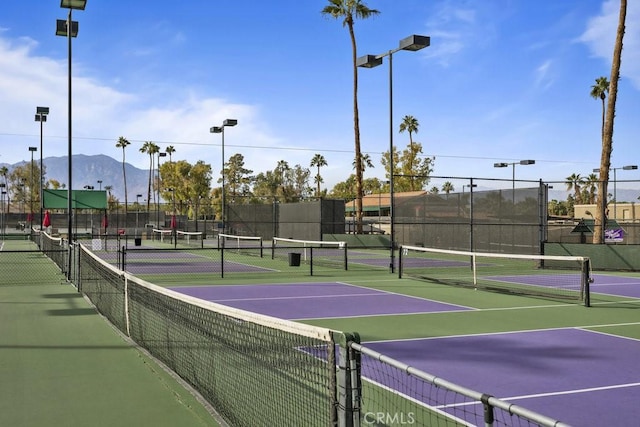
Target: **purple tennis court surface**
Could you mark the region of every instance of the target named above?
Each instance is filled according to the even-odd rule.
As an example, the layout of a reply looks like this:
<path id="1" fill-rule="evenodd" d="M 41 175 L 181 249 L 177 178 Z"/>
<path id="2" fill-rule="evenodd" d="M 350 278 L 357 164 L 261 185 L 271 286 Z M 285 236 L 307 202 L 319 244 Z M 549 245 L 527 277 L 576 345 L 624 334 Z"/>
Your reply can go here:
<path id="1" fill-rule="evenodd" d="M 636 426 L 640 417 L 640 371 L 637 366 L 640 359 L 640 341 L 577 329 L 568 329 L 414 340 L 367 343 L 366 346 L 416 368 L 470 388 L 496 396 L 572 425 L 581 426 Z M 371 369 L 371 364 L 363 362 L 363 375 L 385 385 L 385 379 Z M 398 390 L 410 395 L 409 390 Z"/>
<path id="2" fill-rule="evenodd" d="M 590 285 L 590 289 L 591 293 L 597 293 L 636 298 L 640 298 L 640 278 L 609 275 L 595 274 L 590 277 L 594 280 Z M 569 275 L 531 275 L 497 276 L 483 277 L 486 279 L 497 281 L 514 283 L 523 285 L 544 286 L 551 285 L 556 282 L 563 283 L 563 276 L 567 278 L 565 287 L 568 289 L 574 288 L 579 290 L 579 275 Z M 573 281 L 574 285 L 570 285 Z"/>
<path id="3" fill-rule="evenodd" d="M 325 283 L 280 284 L 272 285 L 245 285 L 178 287 L 172 289 L 187 295 L 241 309 L 281 318 L 293 320 L 376 315 L 417 313 L 467 310 L 468 308 L 434 301 L 340 283 Z"/>
<path id="4" fill-rule="evenodd" d="M 613 295 L 620 296 L 625 296 L 635 298 L 640 298 L 640 278 L 634 277 L 617 276 L 609 275 L 599 275 L 598 274 L 591 276 L 594 280 L 590 286 L 591 292 Z"/>

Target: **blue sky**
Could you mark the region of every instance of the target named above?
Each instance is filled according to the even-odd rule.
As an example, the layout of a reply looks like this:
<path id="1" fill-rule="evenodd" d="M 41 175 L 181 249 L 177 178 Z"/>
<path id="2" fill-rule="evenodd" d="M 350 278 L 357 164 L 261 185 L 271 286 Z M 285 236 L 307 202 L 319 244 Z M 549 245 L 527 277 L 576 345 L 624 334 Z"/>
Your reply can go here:
<path id="1" fill-rule="evenodd" d="M 340 22 L 320 14 L 327 0 L 228 1 L 190 0 L 178 3 L 161 0 L 89 0 L 86 10 L 73 13 L 81 28 L 73 42 L 74 108 L 74 154 L 105 154 L 120 160 L 122 150 L 114 146 L 119 135 L 133 142 L 126 153 L 128 163 L 148 169 L 148 156 L 138 152 L 144 140 L 175 147 L 174 159 L 212 163 L 217 178 L 221 163 L 220 136 L 208 131 L 226 118 L 237 118 L 239 125 L 225 130 L 225 156 L 242 153 L 247 167 L 257 173 L 274 169 L 280 159 L 307 167 L 315 152 L 324 155 L 329 165 L 321 171 L 328 189 L 352 173 L 353 139 L 351 48 L 347 29 Z M 512 168 L 496 169 L 492 163 L 536 159 L 536 165 L 516 167 L 517 179 L 560 181 L 574 172 L 586 176 L 599 164 L 601 103 L 588 95 L 596 77 L 609 76 L 619 9 L 619 0 L 368 0 L 365 4 L 382 12 L 376 17 L 355 24 L 359 55 L 383 53 L 398 46 L 399 40 L 413 33 L 431 36 L 431 46 L 418 52 L 397 52 L 393 58 L 395 131 L 404 115 L 416 116 L 421 126 L 414 139 L 422 144 L 424 156 L 435 157 L 434 175 L 456 177 L 511 178 Z M 33 121 L 36 105 L 50 106 L 51 112 L 45 127 L 44 157 L 67 155 L 67 43 L 55 34 L 55 20 L 67 18 L 58 0 L 3 3 L 0 26 L 0 164 L 30 160 L 29 146 L 39 146 L 39 124 Z M 640 163 L 640 1 L 629 1 L 611 167 Z M 359 96 L 363 152 L 369 153 L 376 167 L 365 171 L 365 177 L 385 177 L 380 155 L 389 148 L 388 62 L 378 68 L 360 70 Z M 395 144 L 402 149 L 408 144 L 408 135 L 394 132 Z M 618 179 L 640 179 L 639 171 L 618 171 Z"/>

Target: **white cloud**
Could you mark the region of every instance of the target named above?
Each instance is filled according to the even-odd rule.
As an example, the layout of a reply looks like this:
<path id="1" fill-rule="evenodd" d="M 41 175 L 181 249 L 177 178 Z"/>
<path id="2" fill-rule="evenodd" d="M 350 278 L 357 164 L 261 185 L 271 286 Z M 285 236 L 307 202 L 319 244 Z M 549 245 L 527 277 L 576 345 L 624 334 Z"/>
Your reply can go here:
<path id="1" fill-rule="evenodd" d="M 242 150 L 248 167 L 260 171 L 273 168 L 284 155 L 276 150 L 238 149 L 233 146 L 276 147 L 282 142 L 270 134 L 269 128 L 260 116 L 260 110 L 252 105 L 234 103 L 224 99 L 209 98 L 184 87 L 174 91 L 163 91 L 161 99 L 153 99 L 155 95 L 148 93 L 125 93 L 83 74 L 82 63 L 74 64 L 73 75 L 73 154 L 104 154 L 119 159 L 122 153 L 115 146 L 118 136 L 124 136 L 133 142 L 126 154 L 127 161 L 140 168 L 147 168 L 148 157 L 138 151 L 143 141 L 153 141 L 164 147 L 171 144 L 176 148 L 175 159 L 184 159 L 193 162 L 202 160 L 213 165 L 215 175 L 219 170 L 221 158 L 221 136 L 208 133 L 210 127 L 221 123 L 227 118 L 238 118 L 239 126 L 226 130 L 227 157 Z M 35 106 L 50 106 L 49 120 L 44 126 L 44 156 L 66 156 L 68 148 L 67 91 L 68 73 L 66 57 L 59 60 L 33 55 L 38 44 L 31 39 L 9 40 L 0 38 L 0 110 L 3 122 L 0 132 L 0 163 L 15 163 L 29 158 L 28 146 L 39 145 L 39 125 L 34 122 Z M 299 162 L 288 151 L 287 157 L 292 165 Z"/>
<path id="2" fill-rule="evenodd" d="M 587 23 L 587 27 L 578 40 L 586 44 L 594 57 L 603 59 L 609 70 L 612 58 L 620 11 L 620 2 L 616 0 L 606 0 L 603 4 L 600 14 L 590 19 Z M 629 1 L 627 8 L 625 31 L 623 42 L 623 47 L 621 71 L 621 77 L 630 79 L 635 87 L 640 89 L 640 1 Z"/>

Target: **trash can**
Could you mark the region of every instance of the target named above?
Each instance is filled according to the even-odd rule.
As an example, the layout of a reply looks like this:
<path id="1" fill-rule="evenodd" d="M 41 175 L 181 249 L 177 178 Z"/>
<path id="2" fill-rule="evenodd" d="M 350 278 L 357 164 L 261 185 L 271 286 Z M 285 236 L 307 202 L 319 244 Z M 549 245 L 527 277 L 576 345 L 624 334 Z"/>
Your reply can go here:
<path id="1" fill-rule="evenodd" d="M 141 246 L 141 239 L 142 241 L 141 237 L 136 237 L 134 240 L 134 245 L 137 246 Z"/>
<path id="2" fill-rule="evenodd" d="M 301 254 L 299 253 L 288 253 L 289 266 L 300 266 L 301 258 Z"/>

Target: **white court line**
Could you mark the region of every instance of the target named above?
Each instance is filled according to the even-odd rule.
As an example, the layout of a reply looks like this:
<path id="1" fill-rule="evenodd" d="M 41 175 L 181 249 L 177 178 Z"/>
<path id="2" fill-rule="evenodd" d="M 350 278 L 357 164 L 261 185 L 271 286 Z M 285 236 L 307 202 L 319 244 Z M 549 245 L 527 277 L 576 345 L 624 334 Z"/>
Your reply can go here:
<path id="1" fill-rule="evenodd" d="M 597 391 L 601 391 L 636 387 L 640 387 L 640 382 L 638 383 L 631 383 L 597 387 L 581 389 L 568 390 L 553 392 L 507 397 L 499 397 L 500 400 L 512 402 L 513 401 L 544 397 L 548 397 L 586 393 Z M 436 408 L 444 409 L 448 408 L 475 405 L 479 404 L 481 402 L 466 402 L 462 403 L 458 403 L 441 405 L 436 406 Z"/>

